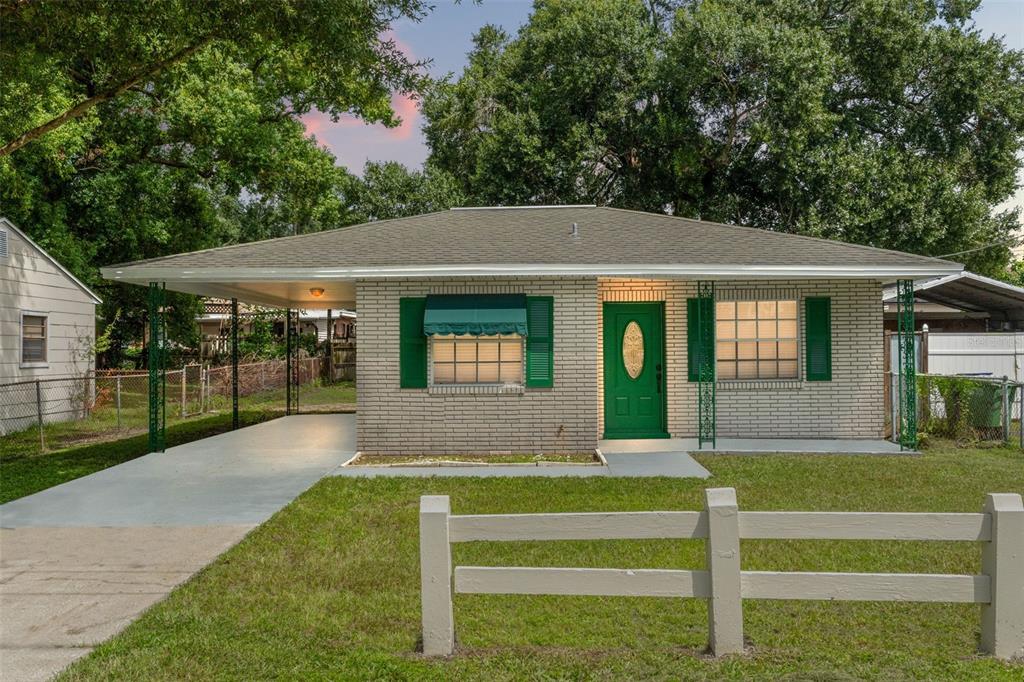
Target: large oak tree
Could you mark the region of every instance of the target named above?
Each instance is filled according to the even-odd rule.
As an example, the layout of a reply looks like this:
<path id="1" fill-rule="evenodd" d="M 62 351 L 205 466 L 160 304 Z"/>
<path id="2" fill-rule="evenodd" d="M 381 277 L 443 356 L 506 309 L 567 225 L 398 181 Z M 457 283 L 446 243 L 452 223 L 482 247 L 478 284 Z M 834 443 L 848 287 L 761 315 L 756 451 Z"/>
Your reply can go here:
<path id="1" fill-rule="evenodd" d="M 358 180 L 336 165 L 333 156 L 306 136 L 300 117 L 315 109 L 333 117 L 352 115 L 391 126 L 398 123 L 389 105 L 393 91 L 420 91 L 423 76 L 387 36 L 390 24 L 399 17 L 418 19 L 424 10 L 420 0 L 152 0 L 144 3 L 115 0 L 0 0 L 0 214 L 12 219 L 104 297 L 103 317 L 109 321 L 121 309 L 115 350 L 141 335 L 145 310 L 142 288 L 106 284 L 97 276 L 100 265 L 225 244 L 243 240 L 335 227 L 358 220 L 348 198 Z M 173 300 L 172 339 L 193 342 L 195 302 L 181 295 Z"/>
<path id="2" fill-rule="evenodd" d="M 1016 212 L 994 213 L 994 208 L 1013 193 L 1024 131 L 1024 56 L 974 29 L 971 19 L 979 0 L 656 0 L 537 0 L 531 19 L 514 38 L 491 26 L 479 32 L 467 67 L 458 79 L 437 84 L 424 103 L 432 163 L 463 181 L 463 191 L 476 203 L 593 202 L 752 225 L 934 255 L 1011 242 L 1019 221 Z M 1003 246 L 971 252 L 963 260 L 982 272 L 1004 274 L 1010 251 Z"/>

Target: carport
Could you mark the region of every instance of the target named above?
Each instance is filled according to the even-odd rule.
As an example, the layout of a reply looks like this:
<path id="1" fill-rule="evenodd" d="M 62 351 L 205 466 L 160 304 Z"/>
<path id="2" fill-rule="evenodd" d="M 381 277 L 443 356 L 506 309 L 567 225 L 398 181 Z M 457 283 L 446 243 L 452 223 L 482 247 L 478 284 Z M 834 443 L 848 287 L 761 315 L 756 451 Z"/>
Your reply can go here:
<path id="1" fill-rule="evenodd" d="M 915 283 L 914 294 L 918 304 L 915 308 L 917 329 L 926 324 L 932 329 L 943 327 L 951 331 L 971 332 L 1024 330 L 1024 288 L 967 271 Z M 886 328 L 893 331 L 896 327 L 896 287 L 889 287 L 883 294 Z"/>
<path id="2" fill-rule="evenodd" d="M 166 446 L 167 336 L 164 316 L 167 290 L 196 295 L 230 300 L 232 415 L 233 428 L 238 429 L 239 399 L 238 376 L 239 352 L 239 303 L 282 309 L 286 312 L 285 336 L 286 340 L 286 415 L 298 414 L 299 408 L 298 336 L 300 310 L 355 310 L 355 286 L 353 273 L 340 269 L 254 267 L 252 259 L 233 246 L 193 254 L 201 258 L 216 251 L 217 257 L 209 266 L 184 269 L 170 265 L 164 257 L 135 264 L 114 265 L 101 269 L 104 277 L 121 282 L 142 285 L 148 288 L 149 446 L 151 452 L 163 452 Z"/>

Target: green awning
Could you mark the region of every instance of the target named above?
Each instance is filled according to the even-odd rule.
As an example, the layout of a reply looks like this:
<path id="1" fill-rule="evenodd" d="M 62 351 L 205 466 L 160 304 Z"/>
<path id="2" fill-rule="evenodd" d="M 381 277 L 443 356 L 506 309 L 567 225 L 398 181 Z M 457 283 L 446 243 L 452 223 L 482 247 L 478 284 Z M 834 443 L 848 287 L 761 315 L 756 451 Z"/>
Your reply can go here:
<path id="1" fill-rule="evenodd" d="M 485 335 L 512 334 L 527 335 L 526 295 L 522 294 L 500 294 L 496 295 L 427 295 L 424 317 L 424 335 Z"/>

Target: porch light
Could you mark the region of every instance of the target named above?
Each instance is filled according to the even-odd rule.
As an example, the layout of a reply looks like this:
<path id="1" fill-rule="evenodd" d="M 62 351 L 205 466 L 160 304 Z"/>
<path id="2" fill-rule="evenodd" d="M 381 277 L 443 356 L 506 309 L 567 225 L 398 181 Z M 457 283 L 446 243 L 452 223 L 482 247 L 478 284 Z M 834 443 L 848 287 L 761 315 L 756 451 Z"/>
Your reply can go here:
<path id="1" fill-rule="evenodd" d="M 309 293 L 315 298 L 320 298 L 324 293 L 324 288 L 320 287 L 314 287 L 309 289 Z"/>

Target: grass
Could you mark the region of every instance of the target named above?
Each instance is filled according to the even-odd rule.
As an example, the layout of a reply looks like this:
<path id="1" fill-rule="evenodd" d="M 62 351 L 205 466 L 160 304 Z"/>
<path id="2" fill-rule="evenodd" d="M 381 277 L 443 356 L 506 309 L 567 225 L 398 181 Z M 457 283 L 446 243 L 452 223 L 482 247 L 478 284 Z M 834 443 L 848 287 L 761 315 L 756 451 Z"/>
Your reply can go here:
<path id="1" fill-rule="evenodd" d="M 593 454 L 577 453 L 567 454 L 546 454 L 538 455 L 530 454 L 468 455 L 464 454 L 446 455 L 412 455 L 406 456 L 384 455 L 361 455 L 351 464 L 358 466 L 391 465 L 396 464 L 413 464 L 430 465 L 442 462 L 481 463 L 492 464 L 529 464 L 541 462 L 587 464 L 597 464 L 600 460 Z"/>
<path id="2" fill-rule="evenodd" d="M 745 601 L 745 627 L 752 653 L 716 661 L 702 655 L 707 636 L 705 603 L 694 599 L 613 598 L 458 595 L 454 606 L 459 649 L 451 659 L 427 660 L 416 653 L 419 624 L 417 504 L 421 494 L 450 494 L 454 513 L 700 509 L 704 486 L 735 486 L 741 508 L 756 510 L 980 511 L 985 492 L 1024 492 L 1024 454 L 1011 449 L 955 450 L 943 448 L 918 456 L 699 456 L 713 479 L 368 479 L 326 478 L 132 625 L 64 673 L 62 680 L 138 679 L 157 680 L 303 679 L 568 680 L 658 679 L 663 680 L 1021 680 L 1024 667 L 977 655 L 978 605 Z M 974 543 L 920 542 L 744 541 L 741 560 L 745 569 L 971 573 L 979 571 L 981 549 Z M 651 541 L 472 543 L 454 546 L 455 564 L 622 567 L 704 567 L 702 541 Z"/>
<path id="3" fill-rule="evenodd" d="M 9 443 L 6 436 L 0 450 L 0 503 L 7 502 L 141 456 L 149 452 L 147 433 L 122 438 L 116 441 L 102 442 L 41 454 L 19 450 L 16 443 Z M 167 447 L 202 439 L 231 429 L 231 415 L 222 413 L 194 419 L 167 426 Z M 246 411 L 239 414 L 240 424 L 246 427 L 281 415 L 264 411 Z"/>

